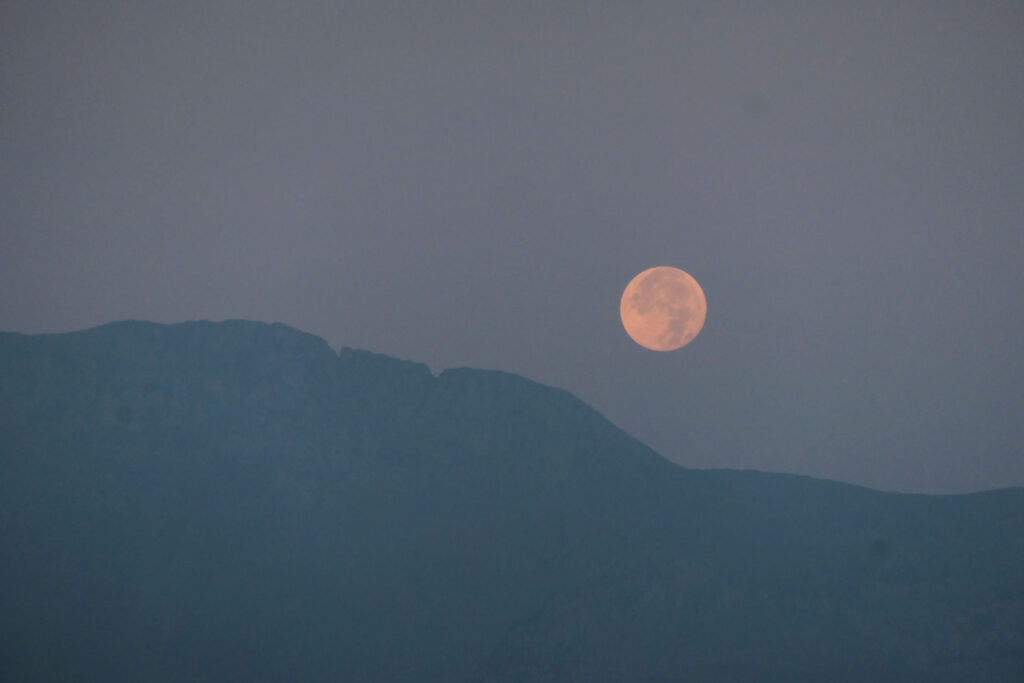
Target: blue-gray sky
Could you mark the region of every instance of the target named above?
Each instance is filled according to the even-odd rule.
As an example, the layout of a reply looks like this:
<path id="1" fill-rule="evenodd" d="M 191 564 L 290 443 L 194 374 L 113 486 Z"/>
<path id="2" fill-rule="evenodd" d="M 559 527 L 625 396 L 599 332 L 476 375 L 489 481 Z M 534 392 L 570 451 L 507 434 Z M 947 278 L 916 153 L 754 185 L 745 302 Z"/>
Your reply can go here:
<path id="1" fill-rule="evenodd" d="M 1024 5 L 1019 2 L 418 2 L 3 1 L 0 8 L 0 330 L 63 332 L 130 317 L 165 322 L 239 317 L 288 323 L 329 340 L 430 364 L 504 369 L 570 390 L 665 456 L 684 465 L 795 472 L 899 491 L 963 492 L 1024 483 Z M 669 354 L 646 351 L 627 338 L 617 317 L 620 292 L 635 273 L 657 264 L 683 268 L 700 280 L 709 301 L 706 327 L 691 345 Z"/>

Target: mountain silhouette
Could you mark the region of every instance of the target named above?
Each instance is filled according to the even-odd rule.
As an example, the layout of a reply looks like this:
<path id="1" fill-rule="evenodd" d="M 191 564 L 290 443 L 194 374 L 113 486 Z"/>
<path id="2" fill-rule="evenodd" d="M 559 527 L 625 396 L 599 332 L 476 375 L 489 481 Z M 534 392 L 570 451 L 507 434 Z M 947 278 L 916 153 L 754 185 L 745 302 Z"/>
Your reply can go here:
<path id="1" fill-rule="evenodd" d="M 830 481 L 748 471 L 698 471 L 671 464 L 568 393 L 503 372 L 453 368 L 435 376 L 423 365 L 351 348 L 336 353 L 321 339 L 283 325 L 240 321 L 167 325 L 129 321 L 68 334 L 0 334 L 0 681 L 617 681 L 1024 681 L 1024 489 L 951 496 L 889 494 Z"/>

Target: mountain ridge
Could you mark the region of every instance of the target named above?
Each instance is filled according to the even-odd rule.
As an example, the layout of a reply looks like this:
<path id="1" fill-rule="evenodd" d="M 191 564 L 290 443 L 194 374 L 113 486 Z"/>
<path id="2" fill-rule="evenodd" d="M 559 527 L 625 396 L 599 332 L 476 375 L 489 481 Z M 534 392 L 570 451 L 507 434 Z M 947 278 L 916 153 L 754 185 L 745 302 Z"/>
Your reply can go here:
<path id="1" fill-rule="evenodd" d="M 135 321 L 57 335 L 0 334 L 0 550 L 8 558 L 0 577 L 0 678 L 15 680 L 367 680 L 380 681 L 687 680 L 788 681 L 828 675 L 831 680 L 1017 680 L 1024 667 L 1024 489 L 1006 489 L 953 496 L 896 494 L 797 475 L 684 468 L 665 460 L 568 392 L 504 372 L 453 367 L 434 376 L 426 365 L 345 347 L 336 353 L 322 339 L 283 325 L 238 321 L 165 325 Z"/>

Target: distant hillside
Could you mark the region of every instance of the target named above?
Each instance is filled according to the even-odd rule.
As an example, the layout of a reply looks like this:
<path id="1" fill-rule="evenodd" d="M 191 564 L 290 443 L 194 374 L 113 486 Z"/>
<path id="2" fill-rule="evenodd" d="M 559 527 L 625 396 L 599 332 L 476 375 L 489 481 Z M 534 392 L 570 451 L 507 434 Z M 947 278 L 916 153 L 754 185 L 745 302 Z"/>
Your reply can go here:
<path id="1" fill-rule="evenodd" d="M 0 681 L 481 681 L 659 682 L 678 681 L 1024 681 L 1024 489 L 955 496 L 887 494 L 833 482 L 753 472 L 688 470 L 669 463 L 566 392 L 502 372 L 456 369 L 433 376 L 426 366 L 349 348 L 335 354 L 323 340 L 285 326 L 235 321 L 162 325 L 130 321 L 59 335 L 0 334 Z"/>

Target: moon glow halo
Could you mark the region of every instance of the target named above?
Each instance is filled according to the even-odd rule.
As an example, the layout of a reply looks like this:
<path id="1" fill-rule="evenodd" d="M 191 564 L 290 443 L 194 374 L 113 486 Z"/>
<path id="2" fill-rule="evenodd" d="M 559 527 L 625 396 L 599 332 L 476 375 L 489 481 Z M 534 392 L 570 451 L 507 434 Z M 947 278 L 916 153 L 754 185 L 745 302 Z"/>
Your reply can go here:
<path id="1" fill-rule="evenodd" d="M 634 277 L 624 290 L 620 304 L 620 316 L 626 332 L 636 343 L 648 349 L 658 351 L 672 351 L 684 346 L 694 339 L 703 327 L 706 316 L 706 301 L 704 293 L 698 282 L 683 270 L 666 266 L 660 266 L 645 270 Z"/>

